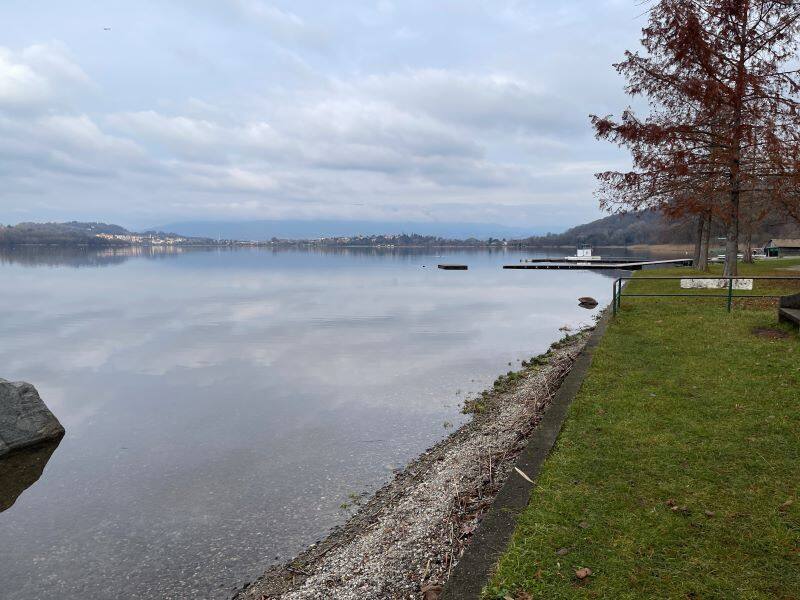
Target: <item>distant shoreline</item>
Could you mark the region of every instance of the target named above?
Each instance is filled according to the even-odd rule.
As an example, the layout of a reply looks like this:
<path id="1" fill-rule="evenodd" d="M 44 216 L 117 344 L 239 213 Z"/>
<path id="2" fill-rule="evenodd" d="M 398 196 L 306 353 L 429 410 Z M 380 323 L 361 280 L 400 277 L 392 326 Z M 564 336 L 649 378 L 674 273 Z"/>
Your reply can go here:
<path id="1" fill-rule="evenodd" d="M 503 244 L 477 243 L 473 244 L 457 243 L 401 244 L 388 245 L 354 244 L 328 244 L 304 240 L 275 242 L 235 241 L 216 243 L 153 244 L 76 243 L 72 242 L 44 242 L 0 243 L 0 248 L 10 249 L 17 248 L 69 248 L 93 250 L 124 249 L 140 248 L 145 249 L 180 249 L 211 248 L 228 249 L 251 248 L 270 248 L 281 249 L 297 248 L 320 249 L 366 249 L 383 250 L 436 248 L 441 249 L 520 250 L 572 250 L 578 245 L 535 245 L 510 241 Z M 599 245 L 594 248 L 622 249 L 634 251 L 644 251 L 670 253 L 691 253 L 694 247 L 689 244 L 636 244 L 632 245 Z"/>

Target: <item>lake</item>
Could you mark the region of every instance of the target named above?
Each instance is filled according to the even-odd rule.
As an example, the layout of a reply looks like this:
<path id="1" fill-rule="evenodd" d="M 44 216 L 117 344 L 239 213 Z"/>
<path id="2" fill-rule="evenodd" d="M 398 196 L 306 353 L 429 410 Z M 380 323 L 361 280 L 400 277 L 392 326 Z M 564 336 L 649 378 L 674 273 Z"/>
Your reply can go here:
<path id="1" fill-rule="evenodd" d="M 546 254 L 508 251 L 410 250 L 271 251 L 267 249 L 166 251 L 140 249 L 95 251 L 68 249 L 28 248 L 0 251 L 0 378 L 32 382 L 68 431 L 38 480 L 0 515 L 0 599 L 227 598 L 234 587 L 258 577 L 269 564 L 290 558 L 350 515 L 350 495 L 372 492 L 388 481 L 395 471 L 464 422 L 461 402 L 563 335 L 559 328 L 591 323 L 594 312 L 578 307 L 578 296 L 595 296 L 602 306 L 611 301 L 611 273 L 572 271 L 503 271 L 500 265 Z M 469 271 L 438 271 L 436 263 L 468 263 Z"/>

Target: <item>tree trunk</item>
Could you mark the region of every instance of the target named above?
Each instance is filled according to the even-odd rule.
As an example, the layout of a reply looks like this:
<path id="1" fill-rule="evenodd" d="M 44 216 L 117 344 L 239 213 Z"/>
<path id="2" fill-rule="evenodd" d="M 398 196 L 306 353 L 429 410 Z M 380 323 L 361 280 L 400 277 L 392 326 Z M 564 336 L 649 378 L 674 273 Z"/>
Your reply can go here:
<path id="1" fill-rule="evenodd" d="M 723 277 L 735 277 L 738 273 L 738 267 L 739 217 L 739 192 L 737 183 L 731 193 L 730 202 L 730 210 L 727 224 L 725 261 Z"/>
<path id="2" fill-rule="evenodd" d="M 742 181 L 741 167 L 743 135 L 743 112 L 747 87 L 747 44 L 748 18 L 750 7 L 746 0 L 733 4 L 738 10 L 739 32 L 738 41 L 739 53 L 733 103 L 732 136 L 730 169 L 729 176 L 730 188 L 728 221 L 727 219 L 726 250 L 724 276 L 729 277 L 734 277 L 738 275 L 738 251 L 740 216 L 740 201 Z"/>
<path id="3" fill-rule="evenodd" d="M 702 246 L 705 221 L 705 215 L 701 214 L 697 220 L 697 227 L 693 260 L 693 266 L 698 269 L 701 260 Z"/>
<path id="4" fill-rule="evenodd" d="M 746 236 L 746 251 L 744 255 L 744 262 L 752 264 L 753 263 L 752 248 L 752 231 L 749 227 Z"/>
<path id="5" fill-rule="evenodd" d="M 712 219 L 710 214 L 705 217 L 702 239 L 700 257 L 696 267 L 697 269 L 703 271 L 708 271 L 708 265 Z"/>

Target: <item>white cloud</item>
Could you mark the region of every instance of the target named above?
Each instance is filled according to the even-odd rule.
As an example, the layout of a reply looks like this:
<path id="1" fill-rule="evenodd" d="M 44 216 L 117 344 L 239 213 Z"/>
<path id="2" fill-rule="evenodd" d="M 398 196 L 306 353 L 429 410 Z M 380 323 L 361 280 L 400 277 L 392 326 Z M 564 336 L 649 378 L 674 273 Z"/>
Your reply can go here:
<path id="1" fill-rule="evenodd" d="M 31 110 L 39 109 L 64 97 L 77 86 L 85 86 L 89 84 L 89 79 L 82 69 L 70 59 L 62 45 L 58 44 L 37 44 L 28 47 L 17 53 L 0 46 L 0 109 L 10 110 L 14 109 Z"/>
<path id="2" fill-rule="evenodd" d="M 47 80 L 35 71 L 30 66 L 16 61 L 14 56 L 6 49 L 0 48 L 0 107 L 14 107 L 40 103 L 48 99 L 52 91 Z"/>
<path id="3" fill-rule="evenodd" d="M 169 116 L 151 110 L 132 113 L 121 113 L 109 115 L 106 120 L 111 127 L 142 140 L 160 145 L 174 154 L 185 157 L 205 156 L 211 160 L 215 155 L 220 160 L 230 154 L 237 155 L 259 153 L 275 150 L 281 142 L 272 127 L 264 121 L 245 122 L 240 124 L 226 125 L 214 121 L 183 116 Z"/>
<path id="4" fill-rule="evenodd" d="M 261 0 L 230 0 L 235 10 L 245 19 L 256 24 L 263 25 L 270 35 L 272 41 L 292 45 L 299 44 L 310 48 L 319 47 L 325 43 L 328 37 L 322 29 L 309 23 L 292 11 L 280 8 L 271 3 Z"/>
<path id="5" fill-rule="evenodd" d="M 252 18 L 263 20 L 274 26 L 295 28 L 299 29 L 305 26 L 304 21 L 297 15 L 289 11 L 282 10 L 261 0 L 234 0 L 235 5 L 239 11 Z"/>
<path id="6" fill-rule="evenodd" d="M 171 165 L 180 178 L 181 182 L 190 187 L 206 191 L 227 193 L 236 192 L 260 193 L 278 190 L 279 184 L 275 177 L 265 172 L 260 172 L 241 167 L 222 167 L 199 164 L 173 162 Z"/>
<path id="7" fill-rule="evenodd" d="M 22 51 L 21 56 L 24 61 L 39 71 L 46 74 L 48 78 L 60 82 L 71 82 L 77 84 L 89 84 L 90 80 L 88 76 L 79 65 L 74 62 L 65 46 L 60 43 L 54 42 L 49 44 L 36 44 L 29 46 Z"/>
<path id="8" fill-rule="evenodd" d="M 55 115 L 43 117 L 34 122 L 34 126 L 46 141 L 58 146 L 89 154 L 96 153 L 110 154 L 121 159 L 129 159 L 143 155 L 142 149 L 133 141 L 113 136 L 103 132 L 87 115 L 70 116 L 66 115 Z"/>

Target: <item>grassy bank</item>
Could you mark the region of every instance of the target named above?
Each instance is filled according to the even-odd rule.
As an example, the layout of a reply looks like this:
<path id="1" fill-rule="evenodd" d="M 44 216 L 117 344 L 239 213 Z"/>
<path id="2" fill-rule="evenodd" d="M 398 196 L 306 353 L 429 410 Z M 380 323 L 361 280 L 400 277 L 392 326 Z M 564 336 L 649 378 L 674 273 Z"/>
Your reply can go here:
<path id="1" fill-rule="evenodd" d="M 553 454 L 549 457 L 512 541 L 485 593 L 488 598 L 800 598 L 800 341 L 796 333 L 778 324 L 774 302 L 738 300 L 729 315 L 723 299 L 625 299 L 622 312 L 608 329 L 581 390 L 570 411 Z M 800 273 L 775 269 L 800 264 L 798 260 L 743 265 L 743 274 L 792 276 Z M 756 293 L 798 292 L 798 284 L 757 282 Z M 678 292 L 677 282 L 633 282 L 631 289 Z M 657 275 L 686 274 L 687 270 L 659 271 Z"/>

